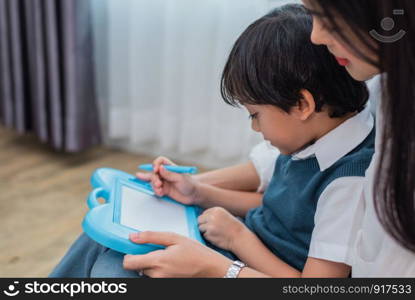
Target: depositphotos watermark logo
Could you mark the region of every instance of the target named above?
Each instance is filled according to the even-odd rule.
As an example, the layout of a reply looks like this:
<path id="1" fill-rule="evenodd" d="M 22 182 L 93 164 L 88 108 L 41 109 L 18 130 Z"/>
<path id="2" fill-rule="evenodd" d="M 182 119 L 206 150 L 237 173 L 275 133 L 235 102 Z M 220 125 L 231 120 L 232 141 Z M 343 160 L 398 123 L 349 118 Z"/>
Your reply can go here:
<path id="1" fill-rule="evenodd" d="M 369 32 L 372 37 L 378 41 L 384 43 L 393 43 L 402 39 L 406 32 L 405 30 L 400 29 L 398 32 L 392 35 L 387 35 L 387 36 L 380 34 L 375 30 L 372 30 Z M 393 18 L 389 17 L 385 17 L 387 18 L 382 19 L 380 25 L 383 30 L 388 32 L 395 28 L 395 22 Z M 403 9 L 394 9 L 393 11 L 393 15 L 397 16 L 401 16 L 405 13 Z"/>
<path id="2" fill-rule="evenodd" d="M 5 295 L 12 297 L 13 297 L 19 294 L 21 292 L 18 290 L 16 290 L 16 284 L 17 286 L 19 282 L 18 281 L 14 281 L 12 285 L 11 283 L 8 287 L 8 289 L 3 291 Z"/>
<path id="3" fill-rule="evenodd" d="M 65 294 L 71 297 L 78 294 L 123 294 L 127 293 L 127 283 L 107 283 L 103 281 L 98 283 L 91 283 L 82 281 L 78 283 L 53 283 L 43 282 L 41 283 L 37 281 L 29 282 L 25 283 L 22 289 L 18 288 L 19 281 L 15 281 L 11 284 L 3 292 L 6 296 L 12 297 L 16 296 L 21 293 L 24 294 Z"/>

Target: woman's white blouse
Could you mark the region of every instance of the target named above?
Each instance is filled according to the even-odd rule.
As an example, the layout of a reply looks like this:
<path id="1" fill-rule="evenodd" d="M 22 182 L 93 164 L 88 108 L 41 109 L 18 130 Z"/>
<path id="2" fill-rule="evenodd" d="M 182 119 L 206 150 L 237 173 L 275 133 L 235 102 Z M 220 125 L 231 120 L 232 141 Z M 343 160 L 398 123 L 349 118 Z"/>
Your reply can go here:
<path id="1" fill-rule="evenodd" d="M 260 178 L 260 184 L 257 190 L 259 192 L 264 192 L 268 185 L 272 177 L 276 161 L 280 153 L 278 149 L 274 147 L 267 141 L 263 141 L 254 147 L 251 151 L 249 157 L 253 164 Z"/>
<path id="2" fill-rule="evenodd" d="M 376 132 L 376 147 L 372 162 L 367 171 L 365 177 L 366 183 L 363 190 L 361 205 L 361 209 L 357 209 L 353 226 L 356 231 L 356 237 L 351 255 L 352 269 L 352 277 L 415 277 L 415 253 L 409 251 L 402 247 L 384 230 L 377 217 L 374 206 L 373 190 L 376 173 L 376 167 L 379 161 L 380 152 L 379 154 L 383 125 L 382 116 L 380 110 L 380 105 L 377 105 Z M 373 92 L 373 86 L 369 89 Z"/>
<path id="3" fill-rule="evenodd" d="M 376 77 L 367 83 L 370 91 L 370 103 L 372 108 L 372 112 L 376 112 L 376 150 L 371 164 L 366 172 L 365 182 L 361 195 L 361 199 L 355 209 L 354 217 L 350 229 L 353 233 L 349 243 L 350 252 L 347 260 L 352 264 L 352 277 L 415 277 L 415 253 L 409 251 L 400 246 L 382 227 L 376 215 L 373 202 L 373 194 L 372 190 L 374 185 L 376 165 L 379 160 L 380 139 L 383 125 L 379 102 L 381 98 L 380 87 L 380 76 Z M 263 192 L 268 185 L 272 175 L 276 159 L 279 153 L 277 149 L 273 147 L 267 142 L 263 142 L 255 147 L 250 154 L 250 158 L 256 168 L 261 180 L 258 191 Z"/>

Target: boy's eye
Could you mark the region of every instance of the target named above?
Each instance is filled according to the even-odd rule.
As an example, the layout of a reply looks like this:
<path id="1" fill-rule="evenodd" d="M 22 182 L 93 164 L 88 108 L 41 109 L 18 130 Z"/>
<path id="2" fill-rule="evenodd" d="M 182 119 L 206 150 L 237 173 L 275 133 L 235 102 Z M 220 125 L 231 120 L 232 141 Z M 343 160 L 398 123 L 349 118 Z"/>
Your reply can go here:
<path id="1" fill-rule="evenodd" d="M 252 113 L 254 114 L 250 114 L 249 117 L 251 120 L 254 119 L 256 119 L 258 115 L 258 113 Z"/>

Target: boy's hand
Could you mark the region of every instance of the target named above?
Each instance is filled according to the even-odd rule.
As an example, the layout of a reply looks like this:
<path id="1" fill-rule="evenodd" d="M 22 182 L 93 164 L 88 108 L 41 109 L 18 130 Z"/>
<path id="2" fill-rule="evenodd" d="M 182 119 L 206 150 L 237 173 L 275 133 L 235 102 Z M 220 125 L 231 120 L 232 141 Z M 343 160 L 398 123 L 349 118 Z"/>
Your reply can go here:
<path id="1" fill-rule="evenodd" d="M 216 207 L 205 210 L 203 214 L 198 217 L 199 229 L 203 234 L 205 238 L 215 245 L 223 249 L 233 251 L 235 241 L 243 230 L 246 229 L 245 225 L 241 222 L 235 217 L 223 208 L 219 207 Z"/>
<path id="2" fill-rule="evenodd" d="M 147 181 L 150 181 L 156 195 L 161 197 L 166 195 L 186 205 L 195 205 L 199 204 L 197 194 L 197 181 L 188 175 L 180 174 L 168 171 L 162 165 L 176 165 L 165 157 L 158 157 L 153 163 L 153 173 L 136 173 L 137 178 Z"/>

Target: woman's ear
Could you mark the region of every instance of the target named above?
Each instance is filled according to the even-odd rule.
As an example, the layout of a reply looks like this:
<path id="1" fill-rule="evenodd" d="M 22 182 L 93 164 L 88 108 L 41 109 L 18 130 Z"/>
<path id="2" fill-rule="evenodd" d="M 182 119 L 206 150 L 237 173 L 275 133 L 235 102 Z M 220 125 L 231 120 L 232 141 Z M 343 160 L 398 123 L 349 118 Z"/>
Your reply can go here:
<path id="1" fill-rule="evenodd" d="M 309 119 L 311 115 L 315 112 L 315 107 L 316 107 L 313 95 L 308 91 L 308 90 L 304 89 L 300 91 L 301 97 L 297 104 L 298 105 L 294 107 L 291 112 L 297 115 L 298 119 L 302 120 L 300 121 L 305 121 Z"/>

